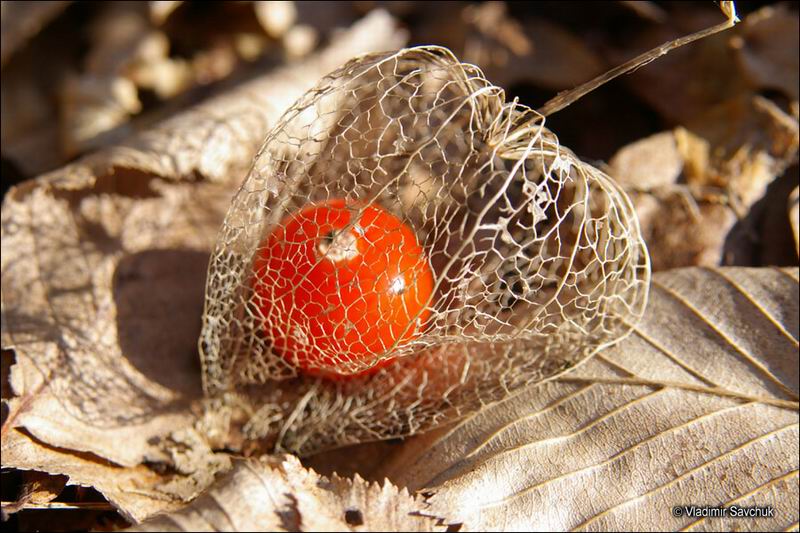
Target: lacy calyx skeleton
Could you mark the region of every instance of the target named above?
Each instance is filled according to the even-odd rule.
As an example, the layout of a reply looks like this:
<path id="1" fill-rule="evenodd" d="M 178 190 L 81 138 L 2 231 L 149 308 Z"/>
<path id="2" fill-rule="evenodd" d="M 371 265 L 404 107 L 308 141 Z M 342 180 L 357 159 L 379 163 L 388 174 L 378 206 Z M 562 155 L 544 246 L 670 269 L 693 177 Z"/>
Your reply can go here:
<path id="1" fill-rule="evenodd" d="M 286 112 L 267 138 L 228 213 L 210 261 L 201 347 L 206 394 L 213 399 L 232 394 L 249 401 L 253 412 L 243 429 L 249 438 L 269 440 L 278 447 L 304 454 L 343 444 L 412 434 L 460 417 L 527 385 L 556 375 L 625 336 L 644 310 L 649 282 L 649 260 L 630 201 L 609 177 L 560 146 L 555 135 L 543 126 L 544 118 L 516 102 L 506 103 L 503 90 L 486 81 L 478 67 L 460 63 L 445 48 L 425 47 L 357 58 L 326 77 Z M 393 342 L 383 342 L 370 358 L 354 357 L 342 343 L 318 340 L 312 322 L 299 319 L 288 334 L 275 323 L 290 315 L 263 301 L 271 292 L 255 289 L 254 271 L 266 238 L 293 213 L 344 198 L 353 208 L 352 221 L 357 221 L 372 204 L 381 207 L 413 231 L 433 275 L 433 290 Z M 312 375 L 276 347 L 287 343 L 275 335 L 293 335 L 321 356 L 312 360 Z M 344 310 L 336 318 L 343 331 L 352 331 L 354 318 Z M 335 381 L 318 376 L 328 371 L 352 377 Z M 393 361 L 372 372 L 364 371 L 389 358 Z"/>

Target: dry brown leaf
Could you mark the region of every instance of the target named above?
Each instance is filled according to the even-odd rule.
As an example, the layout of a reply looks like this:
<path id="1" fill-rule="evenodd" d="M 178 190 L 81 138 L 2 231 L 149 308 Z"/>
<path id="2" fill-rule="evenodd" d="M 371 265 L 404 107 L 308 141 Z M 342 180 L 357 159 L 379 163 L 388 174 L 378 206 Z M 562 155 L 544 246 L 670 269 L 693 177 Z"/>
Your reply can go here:
<path id="1" fill-rule="evenodd" d="M 651 255 L 653 271 L 694 265 L 715 266 L 725 262 L 724 251 L 732 228 L 764 194 L 769 184 L 787 168 L 797 156 L 799 138 L 797 121 L 765 98 L 746 94 L 714 107 L 687 125 L 640 140 L 619 150 L 609 163 L 609 174 L 616 178 L 631 195 Z"/>
<path id="2" fill-rule="evenodd" d="M 22 486 L 15 502 L 2 507 L 3 516 L 2 520 L 6 520 L 6 516 L 28 507 L 47 503 L 58 497 L 65 486 L 67 481 L 67 477 L 59 475 L 55 476 L 37 471 L 28 471 L 23 473 L 23 479 Z"/>
<path id="3" fill-rule="evenodd" d="M 177 8 L 183 4 L 183 0 L 154 0 L 148 2 L 149 13 L 151 21 L 156 25 L 162 25 Z"/>
<path id="4" fill-rule="evenodd" d="M 487 78 L 500 87 L 508 89 L 519 83 L 531 83 L 544 88 L 559 90 L 570 88 L 602 72 L 606 65 L 596 52 L 566 27 L 540 17 L 525 20 L 510 12 L 506 2 L 457 3 L 439 2 L 388 2 L 387 8 L 407 18 L 413 16 L 415 40 L 421 43 L 434 43 L 448 48 L 465 61 L 479 66 Z"/>
<path id="5" fill-rule="evenodd" d="M 789 198 L 788 209 L 789 218 L 794 238 L 796 250 L 800 256 L 800 188 L 796 187 L 791 194 Z"/>
<path id="6" fill-rule="evenodd" d="M 729 206 L 718 203 L 697 203 L 686 189 L 677 188 L 672 191 L 659 191 L 659 195 L 632 193 L 632 199 L 643 228 L 643 235 L 650 251 L 652 266 L 654 272 L 694 265 L 703 266 L 713 266 L 725 263 L 726 259 L 724 252 L 727 237 L 737 222 L 737 216 Z"/>
<path id="7" fill-rule="evenodd" d="M 800 180 L 800 168 L 796 163 L 780 176 L 769 186 L 766 194 L 750 210 L 747 216 L 736 225 L 728 238 L 730 242 L 736 243 L 736 248 L 730 250 L 725 254 L 732 257 L 739 264 L 754 264 L 762 266 L 790 266 L 799 264 L 796 242 L 791 222 L 791 194 Z"/>
<path id="8" fill-rule="evenodd" d="M 565 28 L 547 20 L 536 18 L 526 25 L 525 33 L 532 39 L 531 54 L 527 57 L 516 52 L 519 57 L 513 59 L 507 70 L 515 73 L 516 81 L 530 82 L 545 88 L 556 90 L 574 87 L 601 73 L 606 65 L 586 43 L 587 42 Z"/>
<path id="9" fill-rule="evenodd" d="M 118 471 L 133 477 L 142 461 L 165 462 L 178 470 L 179 476 L 150 474 L 138 487 L 145 492 L 173 477 L 181 478 L 157 491 L 166 503 L 188 499 L 205 486 L 224 462 L 189 430 L 196 420 L 189 407 L 200 398 L 200 373 L 196 345 L 202 311 L 205 273 L 210 249 L 231 196 L 267 130 L 283 109 L 320 77 L 356 54 L 402 45 L 403 37 L 386 14 L 378 11 L 338 37 L 328 49 L 310 60 L 255 80 L 183 114 L 120 146 L 91 155 L 67 167 L 23 184 L 7 193 L 2 210 L 2 346 L 13 349 L 17 358 L 10 379 L 14 395 L 3 431 L 3 445 L 25 446 L 26 454 L 3 453 L 3 466 L 68 474 L 73 482 L 94 485 L 107 495 L 124 493 L 130 487 L 107 477 Z M 91 453 L 127 469 L 71 469 L 66 450 Z M 124 497 L 108 497 L 137 520 L 159 509 L 149 503 L 130 509 Z"/>
<path id="10" fill-rule="evenodd" d="M 748 16 L 739 29 L 739 38 L 732 41 L 742 73 L 746 75 L 752 86 L 762 89 L 780 91 L 792 101 L 798 101 L 798 87 L 800 83 L 800 51 L 797 45 L 797 37 L 800 32 L 800 20 L 796 12 L 792 12 L 787 4 L 778 4 L 773 6 L 766 6 Z"/>
<path id="11" fill-rule="evenodd" d="M 737 30 L 735 26 L 730 30 L 714 35 L 673 51 L 622 79 L 633 91 L 671 124 L 683 124 L 717 103 L 740 93 L 747 88 L 746 82 L 738 72 L 733 55 L 728 43 Z M 609 62 L 617 64 L 632 57 L 639 51 L 649 50 L 661 44 L 681 36 L 688 31 L 708 27 L 719 21 L 719 13 L 712 10 L 710 5 L 708 10 L 685 9 L 666 18 L 663 25 L 643 24 L 640 36 L 632 40 L 626 39 L 620 50 L 609 54 Z"/>
<path id="12" fill-rule="evenodd" d="M 767 6 L 750 14 L 735 28 L 674 52 L 624 79 L 631 89 L 673 124 L 686 124 L 696 120 L 709 108 L 742 94 L 755 94 L 776 90 L 786 99 L 794 117 L 797 118 L 798 78 L 797 15 L 786 6 Z M 714 16 L 714 12 L 679 5 L 674 7 L 678 15 L 667 18 L 659 25 L 643 25 L 638 42 L 626 41 L 624 49 L 611 55 L 612 62 L 620 62 L 635 50 L 645 50 L 684 33 L 686 27 L 695 28 L 705 27 Z"/>
<path id="13" fill-rule="evenodd" d="M 739 70 L 730 41 L 738 38 L 740 24 L 731 30 L 714 35 L 672 52 L 623 79 L 630 88 L 669 122 L 673 124 L 683 124 L 701 114 L 711 106 L 746 91 L 750 88 L 746 79 Z M 635 40 L 625 40 L 624 45 L 619 51 L 610 53 L 610 62 L 619 64 L 640 50 L 647 50 L 678 37 L 687 31 L 707 27 L 718 21 L 719 13 L 712 10 L 693 9 L 678 5 L 675 12 L 660 25 L 643 24 L 640 35 Z"/>
<path id="14" fill-rule="evenodd" d="M 39 2 L 5 1 L 2 4 L 2 26 L 0 30 L 0 35 L 2 39 L 2 46 L 0 46 L 0 62 L 3 66 L 11 56 L 29 39 L 33 36 L 46 24 L 61 13 L 71 2 L 65 1 L 43 1 Z"/>
<path id="15" fill-rule="evenodd" d="M 350 26 L 357 15 L 351 2 L 294 2 L 297 13 L 297 24 L 306 25 L 314 29 L 318 34 L 329 37 L 341 29 Z M 391 12 L 391 8 L 385 5 L 385 8 Z M 370 13 L 370 10 L 366 10 L 364 14 Z"/>
<path id="16" fill-rule="evenodd" d="M 43 49 L 47 49 L 47 39 L 37 40 L 18 52 L 19 58 L 2 67 L 2 90 L 0 94 L 0 142 L 3 158 L 11 161 L 25 175 L 34 175 L 48 169 L 57 168 L 63 164 L 60 146 L 59 128 L 53 123 L 59 111 L 52 89 L 60 85 L 71 51 L 69 46 L 63 46 L 48 55 L 51 68 L 43 68 L 36 59 Z M 3 2 L 2 6 L 6 6 L 9 2 Z"/>
<path id="17" fill-rule="evenodd" d="M 370 442 L 332 449 L 302 459 L 304 465 L 323 475 L 330 477 L 335 473 L 341 476 L 352 477 L 358 475 L 369 481 L 380 481 L 385 478 L 377 472 L 384 467 L 387 457 L 397 451 L 400 446 L 405 446 L 405 442 L 400 439 L 391 439 Z"/>
<path id="18" fill-rule="evenodd" d="M 710 109 L 705 113 L 686 124 L 686 129 L 680 129 L 679 148 L 686 161 L 686 181 L 694 190 L 700 190 L 704 187 L 714 187 L 726 192 L 728 202 L 735 210 L 744 211 L 764 195 L 768 184 L 783 172 L 796 157 L 800 140 L 798 120 L 785 113 L 776 105 L 766 98 L 744 94 Z M 702 194 L 695 195 L 702 198 Z"/>
<path id="19" fill-rule="evenodd" d="M 90 43 L 80 74 L 71 73 L 64 82 L 59 84 L 62 139 L 61 148 L 67 158 L 119 142 L 132 133 L 131 117 L 143 110 L 138 98 L 138 88 L 154 89 L 161 97 L 170 96 L 189 86 L 191 73 L 187 64 L 169 58 L 170 43 L 166 34 L 154 29 L 141 4 L 120 2 L 111 4 L 91 21 L 88 32 Z"/>
<path id="20" fill-rule="evenodd" d="M 133 64 L 139 62 L 149 62 L 167 57 L 170 46 L 169 38 L 163 33 L 153 28 L 141 5 L 121 3 L 115 3 L 100 12 L 96 18 L 92 20 L 88 30 L 90 42 L 89 49 L 84 60 L 84 66 L 86 73 L 94 75 L 121 75 Z"/>
<path id="21" fill-rule="evenodd" d="M 733 1 L 723 1 L 718 4 L 725 17 L 725 21 L 715 24 L 702 25 L 700 30 L 669 40 L 655 47 L 651 47 L 642 53 L 576 87 L 558 94 L 536 110 L 547 117 L 570 105 L 579 99 L 619 76 L 631 73 L 676 49 L 725 31 L 734 26 L 739 20 Z"/>
<path id="22" fill-rule="evenodd" d="M 567 29 L 553 22 L 540 18 L 532 19 L 523 25 L 513 16 L 509 14 L 506 4 L 502 2 L 486 2 L 466 6 L 462 14 L 462 23 L 459 29 L 463 43 L 458 43 L 458 48 L 464 48 L 463 60 L 482 66 L 487 77 L 500 87 L 508 88 L 517 83 L 532 83 L 544 88 L 559 90 L 573 87 L 601 73 L 605 66 L 601 59 L 580 39 Z M 448 35 L 443 38 L 456 40 L 456 36 Z M 443 39 L 437 36 L 437 43 Z"/>
<path id="23" fill-rule="evenodd" d="M 139 5 L 120 3 L 100 12 L 98 18 L 92 22 L 90 33 L 92 44 L 85 60 L 85 71 L 80 81 L 86 84 L 85 78 L 123 78 L 140 88 L 152 90 L 163 100 L 186 90 L 194 83 L 194 75 L 188 60 L 170 57 L 170 42 L 166 33 L 154 29 L 153 25 L 159 25 L 177 6 L 175 2 L 150 2 L 150 21 Z M 106 138 L 101 140 L 108 146 L 109 142 Z"/>
<path id="24" fill-rule="evenodd" d="M 399 489 L 387 481 L 381 485 L 367 482 L 357 476 L 353 479 L 345 479 L 337 476 L 327 479 L 303 467 L 294 455 L 263 457 L 261 462 L 250 460 L 239 460 L 232 470 L 195 501 L 179 511 L 156 517 L 130 530 L 135 531 L 424 531 L 446 531 L 449 525 L 445 520 L 427 513 L 426 506 L 420 497 L 413 497 L 404 489 Z"/>
<path id="25" fill-rule="evenodd" d="M 651 1 L 623 0 L 618 3 L 633 12 L 646 21 L 658 23 L 662 23 L 668 20 L 669 15 L 664 9 L 654 2 Z"/>
<path id="26" fill-rule="evenodd" d="M 693 268 L 656 275 L 647 314 L 632 336 L 559 379 L 532 388 L 490 407 L 448 430 L 411 439 L 383 471 L 397 484 L 428 493 L 433 512 L 448 509 L 448 518 L 480 530 L 556 530 L 747 529 L 772 530 L 790 527 L 798 522 L 798 269 Z M 696 519 L 672 516 L 671 507 L 678 505 L 772 505 L 775 518 L 751 519 Z"/>

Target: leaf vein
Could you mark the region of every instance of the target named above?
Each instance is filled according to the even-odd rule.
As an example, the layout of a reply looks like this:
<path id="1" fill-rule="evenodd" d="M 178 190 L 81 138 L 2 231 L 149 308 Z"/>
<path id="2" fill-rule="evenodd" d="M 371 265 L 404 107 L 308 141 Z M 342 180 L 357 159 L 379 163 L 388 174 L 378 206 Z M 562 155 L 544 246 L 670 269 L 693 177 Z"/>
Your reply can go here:
<path id="1" fill-rule="evenodd" d="M 791 333 L 787 331 L 785 327 L 761 305 L 756 298 L 737 282 L 732 278 L 724 273 L 721 269 L 712 268 L 705 269 L 715 274 L 726 281 L 735 289 L 773 324 L 777 330 L 793 344 L 797 348 L 800 344 L 796 338 Z"/>
<path id="2" fill-rule="evenodd" d="M 742 356 L 743 360 L 757 370 L 769 380 L 778 386 L 788 397 L 796 400 L 799 397 L 784 384 L 766 367 L 751 354 L 737 343 L 720 329 L 717 325 L 713 323 L 685 297 L 672 289 L 653 279 L 653 284 L 658 286 L 666 293 L 682 304 L 686 308 L 703 321 L 717 336 L 723 340 L 737 352 Z"/>
<path id="3" fill-rule="evenodd" d="M 782 481 L 798 474 L 799 470 L 796 468 L 786 473 L 771 479 L 761 484 L 748 492 L 720 504 L 720 507 L 728 507 L 741 501 L 757 493 Z M 706 520 L 704 516 L 687 525 L 680 531 L 687 531 L 692 527 Z"/>
<path id="4" fill-rule="evenodd" d="M 658 432 L 620 451 L 600 462 L 567 472 L 560 475 L 527 487 L 500 500 L 496 500 L 485 504 L 480 507 L 482 509 L 493 507 L 501 504 L 521 496 L 543 486 L 579 473 L 599 468 L 623 457 L 627 454 L 656 439 L 667 434 L 689 426 L 701 420 L 742 407 L 741 405 L 734 405 L 704 414 L 687 421 Z"/>
<path id="5" fill-rule="evenodd" d="M 688 470 L 680 475 L 675 477 L 667 482 L 645 492 L 634 498 L 629 499 L 623 502 L 608 508 L 573 528 L 575 530 L 582 528 L 597 520 L 603 516 L 608 514 L 615 509 L 625 506 L 642 499 L 656 492 L 661 491 L 670 486 L 709 466 L 711 464 L 719 461 L 760 441 L 767 439 L 791 428 L 798 426 L 797 421 L 787 425 L 768 432 L 757 437 L 750 439 L 743 443 L 725 452 L 710 459 L 702 464 Z"/>

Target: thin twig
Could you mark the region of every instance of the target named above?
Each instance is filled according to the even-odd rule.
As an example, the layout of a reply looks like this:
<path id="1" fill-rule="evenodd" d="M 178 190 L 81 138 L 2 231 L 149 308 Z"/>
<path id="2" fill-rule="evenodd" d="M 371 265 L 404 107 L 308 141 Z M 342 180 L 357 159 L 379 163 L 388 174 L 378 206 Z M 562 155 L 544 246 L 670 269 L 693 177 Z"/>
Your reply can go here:
<path id="1" fill-rule="evenodd" d="M 758 396 L 751 396 L 719 387 L 710 387 L 703 385 L 696 385 L 688 383 L 667 381 L 655 381 L 637 377 L 627 378 L 612 378 L 590 377 L 571 376 L 567 374 L 557 378 L 557 381 L 581 383 L 597 383 L 615 385 L 644 386 L 656 388 L 672 388 L 732 398 L 745 402 L 755 402 L 795 410 L 800 409 L 800 404 L 798 401 Z"/>

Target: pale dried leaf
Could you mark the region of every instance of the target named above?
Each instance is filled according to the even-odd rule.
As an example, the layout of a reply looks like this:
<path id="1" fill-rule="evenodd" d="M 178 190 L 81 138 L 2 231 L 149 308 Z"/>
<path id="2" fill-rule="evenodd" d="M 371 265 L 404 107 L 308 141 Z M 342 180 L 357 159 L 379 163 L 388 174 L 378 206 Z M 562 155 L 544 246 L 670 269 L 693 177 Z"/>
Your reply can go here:
<path id="1" fill-rule="evenodd" d="M 327 479 L 303 467 L 294 455 L 265 457 L 260 462 L 253 460 L 239 460 L 232 470 L 195 501 L 179 511 L 156 517 L 132 529 L 132 531 L 412 531 L 445 531 L 449 525 L 442 519 L 427 513 L 426 505 L 420 497 L 415 497 L 387 482 L 382 485 L 367 482 L 357 476 L 353 479 L 345 479 L 337 476 Z"/>
<path id="2" fill-rule="evenodd" d="M 165 58 L 160 60 L 137 65 L 129 72 L 130 79 L 139 87 L 153 90 L 160 99 L 168 99 L 186 90 L 192 84 L 193 76 L 189 63 L 182 59 Z"/>
<path id="3" fill-rule="evenodd" d="M 127 68 L 138 62 L 145 63 L 166 58 L 169 52 L 170 43 L 166 35 L 160 31 L 154 30 L 141 6 L 134 3 L 113 3 L 100 12 L 97 18 L 93 20 L 89 28 L 90 48 L 84 61 L 86 73 L 99 76 L 124 75 Z"/>
<path id="4" fill-rule="evenodd" d="M 77 475 L 58 466 L 68 450 L 88 452 L 127 468 L 82 470 L 78 481 L 122 495 L 128 488 L 105 476 L 118 471 L 132 477 L 144 460 L 172 464 L 181 474 L 173 486 L 162 486 L 172 477 L 152 474 L 137 488 L 156 491 L 167 501 L 190 498 L 208 483 L 221 462 L 203 440 L 191 436 L 196 418 L 188 408 L 201 397 L 197 348 L 208 254 L 232 194 L 268 128 L 286 106 L 324 74 L 358 53 L 399 46 L 404 38 L 384 12 L 376 12 L 341 35 L 319 56 L 257 79 L 174 118 L 120 146 L 90 155 L 67 167 L 12 189 L 5 197 L 2 213 L 2 345 L 15 351 L 16 359 L 10 378 L 14 394 L 3 430 L 3 445 L 23 427 L 29 433 L 16 439 L 35 452 L 3 455 L 3 466 Z M 129 509 L 127 497 L 116 496 L 122 510 L 139 519 L 159 509 L 147 502 Z"/>
<path id="5" fill-rule="evenodd" d="M 609 162 L 609 173 L 621 186 L 635 190 L 651 190 L 657 187 L 675 184 L 683 169 L 684 160 L 680 152 L 673 132 L 668 131 L 656 134 L 632 143 L 619 150 Z"/>
<path id="6" fill-rule="evenodd" d="M 287 59 L 292 60 L 303 57 L 312 51 L 317 44 L 319 37 L 316 30 L 308 25 L 300 24 L 292 27 L 284 36 L 282 42 Z"/>
<path id="7" fill-rule="evenodd" d="M 34 470 L 69 476 L 69 484 L 87 486 L 92 486 L 105 496 L 127 519 L 136 522 L 156 513 L 179 508 L 183 502 L 176 498 L 172 498 L 155 488 L 164 480 L 162 476 L 141 465 L 134 468 L 124 468 L 116 466 L 90 454 L 80 454 L 49 446 L 18 430 L 4 426 L 2 437 L 2 446 L 3 468 L 12 467 L 23 470 Z"/>
<path id="8" fill-rule="evenodd" d="M 61 109 L 62 149 L 67 158 L 96 147 L 101 134 L 123 125 L 128 122 L 130 116 L 141 111 L 141 105 L 136 87 L 132 81 L 124 77 L 87 75 L 79 77 L 69 77 L 60 90 Z"/>
<path id="9" fill-rule="evenodd" d="M 462 521 L 471 529 L 514 530 L 556 530 L 749 529 L 772 530 L 790 527 L 798 518 L 798 269 L 683 269 L 656 275 L 647 314 L 632 336 L 559 379 L 534 387 L 486 409 L 449 430 L 411 440 L 383 472 L 401 486 L 428 491 L 433 510 L 449 510 L 448 519 Z M 773 505 L 775 518 L 729 520 L 677 518 L 671 515 L 672 505 Z"/>
<path id="10" fill-rule="evenodd" d="M 90 452 L 125 466 L 135 466 L 146 457 L 152 460 L 164 459 L 153 438 L 193 423 L 194 417 L 187 409 L 189 401 L 200 396 L 195 343 L 203 294 L 192 289 L 202 287 L 207 256 L 203 246 L 210 246 L 229 191 L 218 185 L 143 181 L 141 175 L 117 173 L 112 179 L 99 179 L 99 190 L 85 189 L 69 193 L 28 184 L 28 195 L 10 192 L 3 207 L 3 345 L 16 351 L 17 363 L 12 367 L 11 382 L 15 394 L 24 399 L 25 409 L 12 410 L 6 425 L 23 426 L 44 443 L 64 448 Z M 136 199 L 136 180 L 149 195 Z"/>
<path id="11" fill-rule="evenodd" d="M 73 411 L 78 420 L 94 419 L 93 426 L 125 426 L 134 419 L 148 419 L 181 396 L 191 398 L 199 395 L 196 347 L 207 258 L 237 176 L 226 172 L 247 165 L 276 109 L 262 103 L 296 96 L 321 73 L 360 50 L 386 46 L 399 39 L 394 33 L 370 42 L 368 33 L 390 28 L 391 20 L 378 14 L 353 30 L 323 55 L 307 64 L 257 81 L 179 117 L 131 142 L 130 146 L 99 153 L 9 193 L 3 211 L 3 345 L 17 349 L 17 373 L 48 376 L 47 388 L 67 412 Z M 79 439 L 94 452 L 123 464 L 136 464 L 143 452 L 127 440 L 134 452 L 128 454 L 115 443 Z M 33 378 L 18 379 L 20 397 L 34 393 Z M 169 182 L 154 176 L 183 179 L 197 173 L 210 181 Z M 58 439 L 54 442 L 40 435 L 43 440 L 67 448 L 77 444 Z M 32 420 L 37 414 L 30 408 L 20 416 Z M 53 412 L 44 411 L 55 422 L 62 419 Z M 76 378 L 94 387 L 77 386 Z M 140 440 L 150 437 L 139 428 Z"/>
<path id="12" fill-rule="evenodd" d="M 278 39 L 288 32 L 290 28 L 294 25 L 297 18 L 297 11 L 294 2 L 285 0 L 267 0 L 254 2 L 254 8 L 257 20 L 267 34 L 274 39 Z"/>

